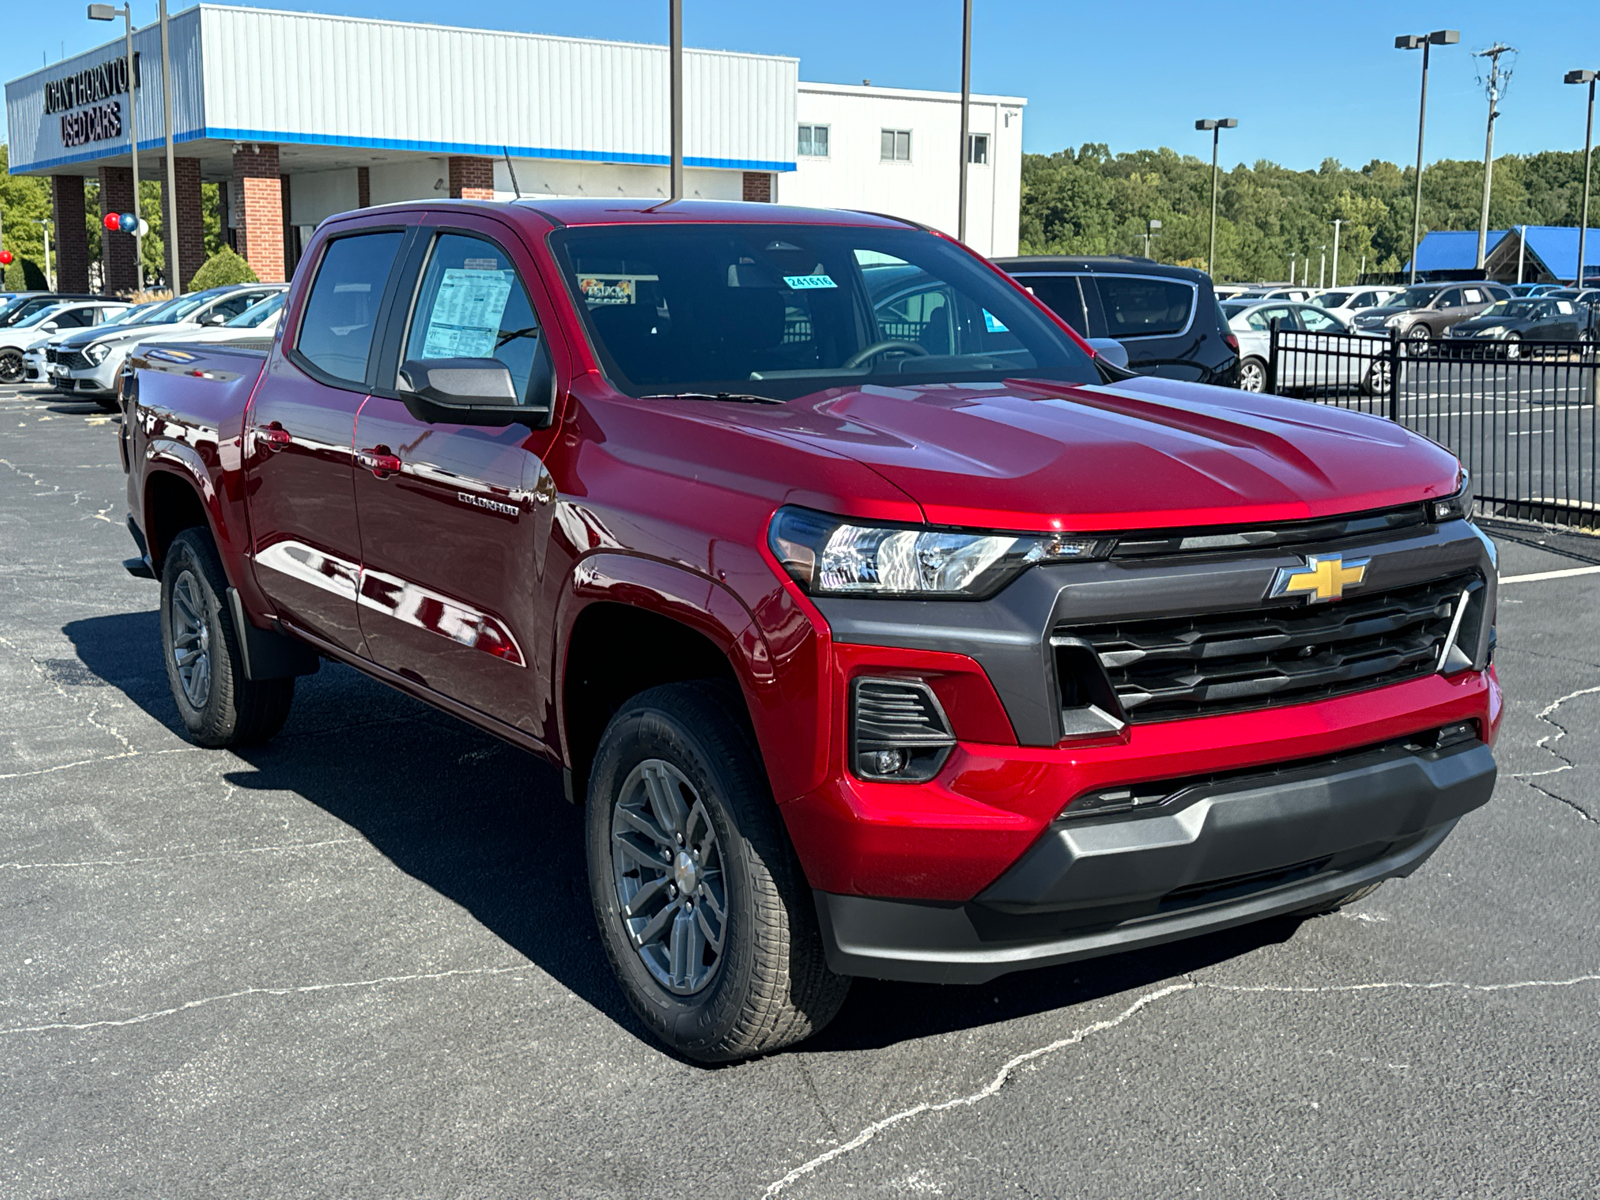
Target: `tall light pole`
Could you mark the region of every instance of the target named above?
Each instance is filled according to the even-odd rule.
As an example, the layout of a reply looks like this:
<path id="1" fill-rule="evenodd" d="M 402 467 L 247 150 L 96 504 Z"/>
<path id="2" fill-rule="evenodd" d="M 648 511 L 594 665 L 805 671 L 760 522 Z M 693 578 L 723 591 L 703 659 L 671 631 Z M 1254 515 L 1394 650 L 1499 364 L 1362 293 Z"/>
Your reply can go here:
<path id="1" fill-rule="evenodd" d="M 1585 272 L 1588 219 L 1596 82 L 1600 72 L 1592 70 L 1577 70 L 1568 72 L 1563 79 L 1566 84 L 1588 84 L 1588 111 L 1584 160 L 1584 180 L 1579 228 L 1578 260 L 1575 286 L 1581 288 L 1585 286 Z"/>
<path id="2" fill-rule="evenodd" d="M 1319 291 L 1325 290 L 1325 284 L 1327 261 L 1327 245 L 1323 244 L 1320 248 L 1319 273 Z"/>
<path id="3" fill-rule="evenodd" d="M 125 3 L 120 10 L 109 4 L 98 3 L 88 5 L 87 13 L 90 20 L 111 21 L 120 13 L 125 20 L 125 45 L 128 80 L 127 105 L 130 140 L 131 169 L 134 213 L 139 216 L 139 184 L 136 111 L 136 86 L 135 61 L 132 42 L 131 3 Z M 142 237 L 136 224 L 133 234 L 135 241 L 136 288 L 142 292 L 144 286 L 142 249 Z M 106 206 L 106 198 L 101 196 L 102 211 Z"/>
<path id="4" fill-rule="evenodd" d="M 964 0 L 961 82 L 960 147 L 958 201 L 958 241 L 966 243 L 968 185 L 970 82 L 972 11 L 972 0 Z"/>
<path id="5" fill-rule="evenodd" d="M 1495 122 L 1499 114 L 1497 104 L 1511 76 L 1510 68 L 1502 69 L 1500 59 L 1502 55 L 1517 53 L 1514 47 L 1498 42 L 1485 50 L 1474 52 L 1474 57 L 1487 58 L 1490 64 L 1484 83 L 1489 102 L 1484 165 L 1484 178 L 1475 267 L 1481 271 L 1485 265 L 1493 166 L 1493 151 Z"/>
<path id="6" fill-rule="evenodd" d="M 1214 275 L 1218 195 L 1218 159 L 1220 132 L 1223 128 L 1231 129 L 1237 127 L 1238 119 L 1207 119 L 1194 122 L 1197 131 L 1209 131 L 1213 133 L 1213 148 L 1210 237 L 1208 253 L 1208 275 Z"/>
<path id="7" fill-rule="evenodd" d="M 1334 230 L 1332 276 L 1332 286 L 1336 289 L 1339 285 L 1339 252 L 1342 218 L 1336 218 L 1333 222 Z"/>
<path id="8" fill-rule="evenodd" d="M 1291 253 L 1289 277 L 1288 281 L 1290 285 L 1293 285 L 1295 278 L 1295 270 L 1298 253 L 1293 251 Z"/>
<path id="9" fill-rule="evenodd" d="M 1417 160 L 1415 186 L 1413 234 L 1409 283 L 1415 285 L 1417 272 L 1417 251 L 1420 240 L 1420 230 L 1424 140 L 1428 70 L 1431 44 L 1450 45 L 1459 43 L 1459 30 L 1439 30 L 1423 35 L 1408 35 L 1395 38 L 1395 47 L 1402 49 L 1421 49 L 1423 53 Z"/>
<path id="10" fill-rule="evenodd" d="M 1144 235 L 1144 241 L 1145 257 L 1150 258 L 1151 242 L 1156 231 L 1162 228 L 1162 221 L 1159 219 L 1152 218 L 1147 220 L 1147 229 Z"/>
<path id="11" fill-rule="evenodd" d="M 684 89 L 682 15 L 682 0 L 669 0 L 670 110 L 670 148 L 669 186 L 671 200 L 680 200 L 684 198 L 683 137 L 683 95 Z"/>
<path id="12" fill-rule="evenodd" d="M 183 292 L 179 253 L 178 210 L 173 132 L 171 68 L 169 46 L 167 1 L 159 0 L 160 45 L 162 66 L 164 134 L 165 138 L 167 219 L 165 232 L 172 270 L 171 288 L 175 296 Z"/>
<path id="13" fill-rule="evenodd" d="M 44 271 L 47 287 L 51 291 L 55 291 L 55 283 L 52 270 L 50 226 L 49 219 L 35 219 L 42 227 L 44 254 L 45 260 Z"/>

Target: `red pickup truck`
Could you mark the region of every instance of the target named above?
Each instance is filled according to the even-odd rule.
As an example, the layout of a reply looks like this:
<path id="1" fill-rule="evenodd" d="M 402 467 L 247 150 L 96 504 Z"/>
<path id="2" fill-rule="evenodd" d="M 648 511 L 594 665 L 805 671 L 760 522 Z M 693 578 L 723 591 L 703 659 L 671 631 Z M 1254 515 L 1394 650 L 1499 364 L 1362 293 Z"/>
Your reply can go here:
<path id="1" fill-rule="evenodd" d="M 122 445 L 139 573 L 160 577 L 163 652 L 176 705 L 193 740 L 217 748 L 267 739 L 285 722 L 297 676 L 340 661 L 549 760 L 587 811 L 587 875 L 602 939 L 628 999 L 662 1041 L 693 1060 L 735 1060 L 801 1040 L 836 1014 L 852 976 L 959 983 L 1170 940 L 1279 914 L 1324 912 L 1418 866 L 1492 789 L 1501 697 L 1491 662 L 1497 567 L 1455 457 L 1402 427 L 1359 413 L 1119 371 L 1007 276 L 950 238 L 888 217 L 743 204 L 551 200 L 397 205 L 330 218 L 311 239 L 274 340 L 259 347 L 151 346 L 124 377 Z"/>

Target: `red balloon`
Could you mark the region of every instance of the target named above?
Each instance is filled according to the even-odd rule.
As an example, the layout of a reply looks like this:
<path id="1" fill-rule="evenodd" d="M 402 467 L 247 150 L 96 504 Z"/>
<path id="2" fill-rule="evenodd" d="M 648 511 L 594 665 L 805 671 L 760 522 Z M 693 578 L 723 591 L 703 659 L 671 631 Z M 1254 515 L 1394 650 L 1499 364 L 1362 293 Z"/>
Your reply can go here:
<path id="1" fill-rule="evenodd" d="M 0 266 L 9 266 L 14 260 L 14 256 L 10 251 L 4 250 L 0 250 Z"/>
<path id="2" fill-rule="evenodd" d="M 120 227 L 119 220 L 119 214 L 112 212 L 108 212 L 104 216 L 102 221 L 104 228 L 110 231 L 118 231 Z"/>

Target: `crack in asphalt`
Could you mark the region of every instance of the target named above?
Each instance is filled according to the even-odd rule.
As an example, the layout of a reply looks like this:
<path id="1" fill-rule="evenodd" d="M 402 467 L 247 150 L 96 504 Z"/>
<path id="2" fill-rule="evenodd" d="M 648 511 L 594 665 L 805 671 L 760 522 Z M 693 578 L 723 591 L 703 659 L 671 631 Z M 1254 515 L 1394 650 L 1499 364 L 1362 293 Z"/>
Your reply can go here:
<path id="1" fill-rule="evenodd" d="M 1536 741 L 1535 748 L 1545 750 L 1564 765 L 1544 771 L 1515 773 L 1510 776 L 1532 789 L 1571 808 L 1586 822 L 1596 823 L 1596 817 L 1576 802 L 1553 792 L 1531 781 L 1535 778 L 1576 770 L 1578 764 L 1554 747 L 1567 736 L 1569 729 L 1552 718 L 1562 705 L 1581 696 L 1600 694 L 1600 684 L 1576 690 L 1558 698 L 1536 714 L 1536 719 L 1552 727 L 1556 732 L 1545 735 Z"/>
<path id="2" fill-rule="evenodd" d="M 1232 985 L 1186 979 L 1146 994 L 1114 1017 L 1092 1023 L 1043 1046 L 1019 1054 L 1006 1061 L 986 1085 L 974 1092 L 934 1104 L 926 1101 L 894 1113 L 864 1127 L 852 1139 L 813 1158 L 769 1184 L 761 1194 L 764 1200 L 777 1194 L 812 1172 L 866 1145 L 885 1130 L 922 1115 L 977 1105 L 1000 1091 L 1019 1067 L 1080 1043 L 1095 1034 L 1115 1029 L 1155 1002 L 1176 994 L 1203 990 L 1239 994 L 1352 994 L 1393 990 L 1424 991 L 1456 990 L 1482 994 L 1521 990 L 1570 987 L 1588 983 L 1600 983 L 1600 972 L 1556 980 L 1529 980 L 1492 984 L 1480 984 L 1458 981 L 1377 981 L 1365 983 L 1318 985 Z"/>

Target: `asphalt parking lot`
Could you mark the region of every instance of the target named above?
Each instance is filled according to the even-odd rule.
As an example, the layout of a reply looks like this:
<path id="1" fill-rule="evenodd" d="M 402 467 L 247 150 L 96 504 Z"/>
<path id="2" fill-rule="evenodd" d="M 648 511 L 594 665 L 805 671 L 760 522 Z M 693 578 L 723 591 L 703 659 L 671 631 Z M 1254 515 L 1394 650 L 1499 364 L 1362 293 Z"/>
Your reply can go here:
<path id="1" fill-rule="evenodd" d="M 114 417 L 30 388 L 0 388 L 0 1197 L 14 1197 L 1052 1197 L 1595 1196 L 1600 1178 L 1600 572 L 1600 539 L 1517 532 L 1502 539 L 1499 668 L 1508 699 L 1497 792 L 1421 871 L 1345 911 L 958 989 L 859 982 L 839 1019 L 812 1044 L 759 1061 L 710 1071 L 672 1059 L 647 1040 L 608 976 L 587 906 L 579 813 L 561 801 L 558 775 L 534 759 L 339 666 L 303 681 L 287 728 L 271 745 L 242 754 L 197 750 L 182 739 L 159 657 L 155 583 L 129 578 Z"/>

